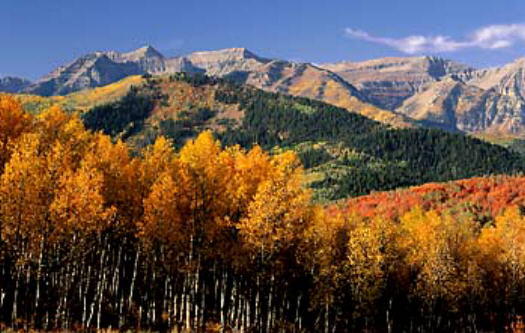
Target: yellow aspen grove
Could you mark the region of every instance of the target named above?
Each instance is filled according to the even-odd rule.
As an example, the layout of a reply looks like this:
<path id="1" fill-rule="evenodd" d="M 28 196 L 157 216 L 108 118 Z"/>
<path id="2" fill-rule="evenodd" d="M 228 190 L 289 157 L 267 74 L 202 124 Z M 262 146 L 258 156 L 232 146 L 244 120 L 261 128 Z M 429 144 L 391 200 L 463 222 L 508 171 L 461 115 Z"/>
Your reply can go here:
<path id="1" fill-rule="evenodd" d="M 301 304 L 307 296 L 311 298 L 311 302 L 315 307 L 320 309 L 316 319 L 319 324 L 317 329 L 327 331 L 338 327 L 330 327 L 331 323 L 338 312 L 342 312 L 341 317 L 342 324 L 350 327 L 349 323 L 352 322 L 352 310 L 337 311 L 340 306 L 348 301 L 346 293 L 349 289 L 348 280 L 345 271 L 348 252 L 348 234 L 354 217 L 350 218 L 346 217 L 341 214 L 329 215 L 320 209 L 316 208 L 313 218 L 306 229 L 301 243 L 298 257 L 304 266 L 313 273 L 313 287 L 309 295 L 302 295 L 298 300 L 297 310 L 301 309 Z M 302 326 L 302 318 L 297 314 L 297 322 Z"/>
<path id="2" fill-rule="evenodd" d="M 76 171 L 68 170 L 63 172 L 57 183 L 58 186 L 55 197 L 49 208 L 52 220 L 56 229 L 58 238 L 75 236 L 81 238 L 83 234 L 87 235 L 100 233 L 110 225 L 112 217 L 115 213 L 114 207 L 107 207 L 104 199 L 102 195 L 103 179 L 102 174 L 87 161 L 83 163 Z"/>
<path id="3" fill-rule="evenodd" d="M 144 201 L 144 221 L 139 224 L 139 232 L 144 241 L 150 243 L 159 243 L 168 246 L 179 246 L 179 252 L 182 245 L 180 243 L 187 233 L 190 204 L 190 199 L 187 195 L 187 185 L 184 181 L 182 172 L 177 172 L 177 170 L 166 170 L 157 179 L 151 188 L 151 192 Z M 177 169 L 175 165 L 170 169 Z"/>
<path id="4" fill-rule="evenodd" d="M 206 233 L 214 233 L 216 219 L 224 213 L 227 195 L 224 190 L 229 182 L 230 173 L 228 172 L 229 166 L 225 163 L 226 159 L 220 157 L 224 155 L 221 150 L 220 142 L 214 139 L 211 131 L 205 131 L 199 135 L 196 139 L 188 142 L 182 149 L 180 153 L 179 160 L 190 170 L 191 186 L 189 190 L 193 197 L 192 202 L 192 208 L 194 215 L 193 228 L 197 238 L 205 237 L 202 223 L 207 223 Z M 209 217 L 204 220 L 204 216 Z"/>
<path id="5" fill-rule="evenodd" d="M 58 107 L 54 106 L 41 113 L 38 117 L 38 121 L 35 126 L 35 131 L 41 134 L 41 143 L 42 149 L 50 149 L 56 142 L 60 142 L 64 145 L 73 147 L 79 144 L 81 149 L 83 147 L 80 143 L 89 139 L 90 134 L 84 128 L 81 121 L 76 116 L 67 114 Z"/>
<path id="6" fill-rule="evenodd" d="M 13 320 L 19 319 L 19 299 L 27 302 L 21 306 L 32 309 L 33 316 L 41 306 L 40 292 L 42 283 L 46 277 L 42 269 L 53 229 L 49 219 L 48 208 L 49 203 L 53 196 L 52 175 L 47 172 L 46 157 L 39 152 L 39 136 L 32 134 L 24 134 L 17 143 L 17 147 L 10 160 L 5 167 L 5 171 L 0 178 L 0 218 L 2 222 L 2 239 L 13 256 L 9 260 L 8 266 L 11 271 L 11 275 L 16 277 L 13 292 L 13 299 L 11 315 Z M 36 286 L 32 294 L 23 293 L 19 283 L 22 276 L 30 277 L 36 275 L 34 282 Z"/>
<path id="7" fill-rule="evenodd" d="M 226 148 L 220 155 L 219 160 L 221 165 L 223 165 L 223 176 L 225 180 L 223 190 L 221 194 L 223 204 L 221 208 L 222 212 L 217 223 L 219 227 L 214 237 L 216 244 L 222 244 L 221 251 L 215 254 L 221 258 L 221 260 L 237 265 L 242 269 L 246 269 L 246 265 L 250 265 L 250 259 L 238 238 L 238 225 L 241 219 L 246 216 L 249 205 L 253 201 L 259 186 L 262 182 L 268 179 L 273 168 L 270 156 L 257 146 L 246 152 L 237 146 Z"/>
<path id="8" fill-rule="evenodd" d="M 356 219 L 348 234 L 348 261 L 347 266 L 348 278 L 352 287 L 352 297 L 355 304 L 355 315 L 360 316 L 364 314 L 372 314 L 378 310 L 375 303 L 383 293 L 384 290 L 387 286 L 387 277 L 393 269 L 394 257 L 394 252 L 392 248 L 396 240 L 394 237 L 391 223 L 382 219 L 378 218 L 371 221 L 365 221 Z"/>
<path id="9" fill-rule="evenodd" d="M 17 102 L 15 98 L 0 93 L 0 175 L 3 171 L 3 167 L 10 157 L 11 151 L 9 144 L 30 128 L 32 120 L 31 116 L 23 111 L 21 105 Z"/>
<path id="10" fill-rule="evenodd" d="M 170 230 L 166 229 L 154 231 L 159 227 L 156 222 L 163 223 L 153 216 L 157 214 L 170 214 L 164 209 L 169 207 L 157 208 L 156 205 L 164 201 L 174 204 L 172 209 L 176 209 L 177 199 L 170 196 L 174 193 L 163 191 L 182 191 L 177 187 L 175 182 L 171 182 L 162 186 L 162 181 L 167 182 L 171 177 L 171 172 L 176 172 L 175 164 L 177 163 L 173 149 L 170 142 L 161 136 L 151 147 L 145 148 L 142 161 L 135 161 L 137 170 L 133 185 L 136 191 L 134 201 L 136 200 L 137 207 L 134 219 L 139 227 L 139 233 L 150 235 L 143 238 L 148 239 L 151 235 L 152 239 L 161 240 L 154 235 L 161 237 L 166 236 L 167 238 L 171 234 Z M 171 224 L 170 218 L 164 218 L 159 217 L 165 223 Z M 143 213 L 137 210 L 143 207 L 145 211 Z M 171 226 L 176 227 L 175 220 Z"/>
<path id="11" fill-rule="evenodd" d="M 163 137 L 159 137 L 151 147 L 146 148 L 143 157 L 142 165 L 139 171 L 140 172 L 141 184 L 143 184 L 144 188 L 149 190 L 158 177 L 170 167 L 175 158 L 175 154 L 171 143 Z"/>
<path id="12" fill-rule="evenodd" d="M 179 162 L 175 161 L 160 175 L 152 186 L 149 195 L 144 200 L 144 220 L 138 223 L 139 237 L 141 241 L 142 256 L 147 259 L 150 273 L 149 280 L 151 284 L 156 286 L 157 299 L 162 299 L 162 304 L 156 301 L 151 304 L 150 316 L 169 326 L 177 319 L 182 318 L 183 311 L 190 312 L 190 296 L 181 292 L 181 288 L 187 291 L 189 278 L 178 276 L 183 271 L 188 273 L 193 271 L 193 262 L 188 260 L 192 233 L 189 231 L 191 218 L 190 199 L 187 192 L 188 188 L 184 171 L 179 171 Z M 190 328 L 189 318 L 185 325 Z M 167 308 L 161 305 L 170 304 Z M 192 292 L 197 287 L 193 286 Z"/>
<path id="13" fill-rule="evenodd" d="M 53 107 L 34 117 L 25 114 L 17 100 L 0 94 L 0 143 L 2 163 L 0 177 L 0 330 L 139 330 L 189 332 L 219 331 L 250 332 L 327 332 L 499 331 L 519 328 L 525 312 L 525 219 L 519 189 L 498 178 L 482 178 L 449 184 L 430 184 L 420 188 L 376 194 L 352 200 L 352 205 L 336 203 L 325 206 L 313 203 L 298 156 L 294 152 L 268 153 L 258 146 L 247 149 L 237 146 L 223 147 L 210 131 L 204 131 L 177 150 L 171 141 L 160 136 L 152 145 L 139 149 L 102 133 L 85 130 L 81 117 Z"/>
<path id="14" fill-rule="evenodd" d="M 25 254 L 36 245 L 40 243 L 38 239 L 43 230 L 46 213 L 45 196 L 49 190 L 47 184 L 48 176 L 46 172 L 44 156 L 39 156 L 39 136 L 34 134 L 25 134 L 18 141 L 14 152 L 10 160 L 5 166 L 5 170 L 0 179 L 0 196 L 2 220 L 2 238 L 7 244 L 18 248 L 14 253 Z"/>
<path id="15" fill-rule="evenodd" d="M 239 211 L 230 214 L 244 214 L 248 205 L 256 194 L 257 189 L 261 182 L 269 178 L 272 169 L 271 158 L 258 146 L 256 146 L 246 153 L 238 147 L 231 147 L 226 151 L 221 154 L 222 163 L 227 165 L 231 176 L 226 184 L 227 191 L 231 194 L 232 206 Z"/>
<path id="16" fill-rule="evenodd" d="M 248 208 L 247 217 L 241 220 L 238 227 L 243 238 L 253 249 L 256 255 L 263 261 L 289 246 L 293 246 L 301 236 L 300 231 L 308 221 L 311 215 L 309 204 L 310 195 L 309 191 L 301 187 L 302 181 L 302 171 L 295 156 L 291 153 L 276 156 L 272 161 L 274 169 L 270 178 L 259 185 L 253 201 Z"/>
<path id="17" fill-rule="evenodd" d="M 496 299 L 492 293 L 486 295 L 486 301 L 491 304 L 491 308 L 500 309 L 505 316 L 511 316 L 517 311 L 516 306 L 521 298 L 525 289 L 525 219 L 519 207 L 510 207 L 504 211 L 501 215 L 497 216 L 494 224 L 485 226 L 482 230 L 479 240 L 480 258 L 480 265 L 488 278 L 486 280 L 486 288 L 498 292 L 498 296 Z M 500 318 L 501 321 L 506 318 Z"/>
<path id="18" fill-rule="evenodd" d="M 102 194 L 108 206 L 114 206 L 117 210 L 117 218 L 115 222 L 119 227 L 128 228 L 127 232 L 135 232 L 133 229 L 135 223 L 141 219 L 142 215 L 142 207 L 143 193 L 140 189 L 140 171 L 142 164 L 141 160 L 133 158 L 127 145 L 120 141 L 113 143 L 109 137 L 101 134 L 96 134 L 89 144 L 89 153 L 84 156 L 84 159 L 102 173 L 103 179 Z"/>
<path id="19" fill-rule="evenodd" d="M 261 271 L 256 276 L 256 297 L 255 310 L 266 315 L 256 326 L 269 330 L 276 325 L 277 315 L 281 307 L 291 307 L 290 300 L 296 305 L 296 301 L 279 297 L 288 294 L 287 286 L 278 287 L 282 274 L 288 269 L 297 265 L 297 261 L 292 254 L 302 238 L 302 232 L 314 216 L 314 211 L 309 203 L 310 192 L 302 187 L 302 170 L 295 155 L 291 153 L 285 153 L 273 157 L 272 162 L 273 168 L 270 178 L 260 184 L 253 200 L 248 207 L 246 217 L 240 220 L 238 227 L 242 241 L 244 241 L 254 263 Z"/>
<path id="20" fill-rule="evenodd" d="M 79 287 L 82 292 L 87 292 L 84 285 L 75 286 L 75 275 L 82 277 L 85 273 L 84 263 L 86 254 L 82 252 L 89 248 L 89 239 L 100 239 L 101 233 L 107 231 L 114 219 L 115 209 L 111 207 L 106 207 L 101 193 L 102 185 L 102 174 L 87 163 L 83 163 L 76 171 L 69 170 L 65 171 L 57 183 L 57 192 L 54 200 L 49 207 L 51 218 L 55 228 L 55 244 L 53 257 L 60 258 L 61 266 L 57 267 L 57 272 L 53 275 L 49 283 L 58 293 L 57 307 L 53 314 L 47 315 L 55 319 L 57 325 L 66 326 L 70 324 L 67 315 L 68 296 L 75 292 Z"/>
<path id="21" fill-rule="evenodd" d="M 405 257 L 405 264 L 408 270 L 414 274 L 414 280 L 409 282 L 411 292 L 421 298 L 426 306 L 437 313 L 429 320 L 429 325 L 434 320 L 440 321 L 439 314 L 443 306 L 452 311 L 457 311 L 469 297 L 471 292 L 476 290 L 479 273 L 475 266 L 475 251 L 470 251 L 469 246 L 474 246 L 478 228 L 474 221 L 463 221 L 459 224 L 453 216 L 447 214 L 441 215 L 434 211 L 423 212 L 419 207 L 401 217 L 402 233 L 399 243 L 400 249 Z"/>

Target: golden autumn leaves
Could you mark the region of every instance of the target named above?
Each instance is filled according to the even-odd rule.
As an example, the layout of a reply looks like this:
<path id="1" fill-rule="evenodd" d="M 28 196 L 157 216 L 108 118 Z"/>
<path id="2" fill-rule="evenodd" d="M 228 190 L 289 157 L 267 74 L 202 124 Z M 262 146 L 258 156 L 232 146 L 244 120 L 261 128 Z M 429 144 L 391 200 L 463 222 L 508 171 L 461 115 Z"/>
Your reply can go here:
<path id="1" fill-rule="evenodd" d="M 303 225 L 308 222 L 310 209 L 309 191 L 302 187 L 302 169 L 295 155 L 290 153 L 271 156 L 257 147 L 246 151 L 237 146 L 223 148 L 210 132 L 202 133 L 176 153 L 167 139 L 160 138 L 151 146 L 137 153 L 120 141 L 115 142 L 108 136 L 87 131 L 77 116 L 67 114 L 55 107 L 33 117 L 23 112 L 16 100 L 7 96 L 0 96 L 0 125 L 2 129 L 0 192 L 0 229 L 3 271 L 14 282 L 15 288 L 0 285 L 0 291 L 8 294 L 6 303 L 0 306 L 10 321 L 15 324 L 24 313 L 33 327 L 41 327 L 43 318 L 50 318 L 52 312 L 57 310 L 56 324 L 79 322 L 84 326 L 104 327 L 106 308 L 120 308 L 118 323 L 122 324 L 129 315 L 140 325 L 142 313 L 137 317 L 130 313 L 144 300 L 146 308 L 158 300 L 147 298 L 149 290 L 137 285 L 148 280 L 159 284 L 160 275 L 165 283 L 162 295 L 177 294 L 168 300 L 178 304 L 162 310 L 168 314 L 159 317 L 171 319 L 184 316 L 186 328 L 202 325 L 205 310 L 197 308 L 209 287 L 204 285 L 206 273 L 219 264 L 238 271 L 248 271 L 256 257 L 263 261 L 270 260 L 299 239 Z M 68 314 L 68 300 L 75 289 L 82 292 L 73 304 L 84 304 L 79 315 Z M 158 324 L 158 316 L 151 310 L 145 310 L 146 325 Z M 50 263 L 60 263 L 60 268 L 51 268 Z M 223 286 L 224 293 L 234 286 Z"/>
<path id="2" fill-rule="evenodd" d="M 309 190 L 303 188 L 303 170 L 296 156 L 291 151 L 272 156 L 256 146 L 248 151 L 236 146 L 223 148 L 210 132 L 204 132 L 176 152 L 164 137 L 140 152 L 132 151 L 126 144 L 99 133 L 87 132 L 79 118 L 53 107 L 35 118 L 25 113 L 15 99 L 0 94 L 0 265 L 11 286 L 0 285 L 0 291 L 8 296 L 0 302 L 0 319 L 14 322 L 25 315 L 35 328 L 45 326 L 38 318 L 46 318 L 49 327 L 79 323 L 84 327 L 126 326 L 127 320 L 138 326 L 181 325 L 187 329 L 201 327 L 210 322 L 246 330 L 254 327 L 270 330 L 287 320 L 298 331 L 305 327 L 327 331 L 361 326 L 370 322 L 390 326 L 402 316 L 427 320 L 433 325 L 448 318 L 520 314 L 525 288 L 525 219 L 520 209 L 504 200 L 487 200 L 500 210 L 492 216 L 476 216 L 473 211 L 450 206 L 443 209 L 422 199 L 431 197 L 406 194 L 410 201 L 385 202 L 386 208 L 369 198 L 358 199 L 353 205 L 359 209 L 328 209 L 311 203 Z M 453 200 L 465 202 L 463 193 L 454 192 Z M 387 207 L 398 206 L 398 212 Z"/>
<path id="3" fill-rule="evenodd" d="M 12 98 L 0 98 L 0 117 L 2 121 L 0 124 L 0 169 L 8 161 L 10 153 L 10 147 L 8 147 L 9 141 L 14 138 L 17 138 L 30 124 L 30 116 L 23 111 L 21 106 L 17 101 Z"/>
<path id="4" fill-rule="evenodd" d="M 77 117 L 65 114 L 57 108 L 53 108 L 34 118 L 24 113 L 14 99 L 3 95 L 0 99 L 0 125 L 2 129 L 2 153 L 5 169 L 0 181 L 0 196 L 3 239 L 21 253 L 43 240 L 47 242 L 58 241 L 68 237 L 99 233 L 109 228 L 129 228 L 142 238 L 145 244 L 158 243 L 188 247 L 189 237 L 197 237 L 204 242 L 214 242 L 216 237 L 223 237 L 224 230 L 234 228 L 252 246 L 270 253 L 277 244 L 288 244 L 297 237 L 299 225 L 306 222 L 304 215 L 309 205 L 309 192 L 301 187 L 302 170 L 295 155 L 288 153 L 271 157 L 258 147 L 246 152 L 238 147 L 222 148 L 209 131 L 205 132 L 193 141 L 188 142 L 177 155 L 167 140 L 161 137 L 138 157 L 133 157 L 128 147 L 122 142 L 113 143 L 107 136 L 86 131 Z"/>
<path id="5" fill-rule="evenodd" d="M 425 211 L 417 207 L 397 218 L 378 216 L 369 218 L 354 214 L 332 214 L 313 220 L 303 236 L 300 255 L 304 263 L 311 268 L 318 283 L 314 294 L 316 302 L 347 311 L 347 318 L 377 318 L 381 311 L 394 311 L 389 305 L 404 298 L 404 319 L 420 315 L 428 320 L 427 328 L 436 327 L 437 321 L 452 317 L 465 318 L 480 316 L 496 327 L 515 320 L 523 301 L 525 286 L 525 218 L 518 207 L 509 207 L 496 216 L 493 222 L 482 225 L 472 216 L 464 214 L 455 214 L 454 210 L 438 212 L 434 210 Z"/>

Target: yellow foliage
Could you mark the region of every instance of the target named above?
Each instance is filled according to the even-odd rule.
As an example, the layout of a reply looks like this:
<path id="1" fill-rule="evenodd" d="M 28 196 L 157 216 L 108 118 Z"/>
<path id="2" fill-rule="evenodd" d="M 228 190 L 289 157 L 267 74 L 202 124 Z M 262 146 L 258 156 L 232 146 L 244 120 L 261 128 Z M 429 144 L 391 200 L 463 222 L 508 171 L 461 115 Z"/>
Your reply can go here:
<path id="1" fill-rule="evenodd" d="M 482 231 L 478 241 L 481 254 L 481 265 L 486 273 L 492 277 L 490 281 L 493 289 L 498 290 L 504 301 L 509 301 L 518 296 L 519 291 L 525 286 L 525 219 L 520 211 L 519 207 L 511 207 L 504 211 L 504 213 L 496 218 L 494 225 L 487 225 Z"/>
<path id="2" fill-rule="evenodd" d="M 395 244 L 396 240 L 396 231 L 394 225 L 388 220 L 378 218 L 371 221 L 365 221 L 361 219 L 354 219 L 352 227 L 348 233 L 348 278 L 353 286 L 352 291 L 353 296 L 356 302 L 357 314 L 369 313 L 373 312 L 373 304 L 379 298 L 386 287 L 386 279 L 396 268 L 394 263 L 396 258 Z"/>
<path id="3" fill-rule="evenodd" d="M 144 286 L 136 286 L 121 299 L 119 287 L 106 288 L 122 279 L 126 289 L 134 283 L 135 273 L 142 274 L 140 285 L 165 286 L 164 296 L 174 293 L 156 304 L 173 302 L 173 296 L 190 309 L 191 298 L 198 294 L 205 301 L 213 295 L 220 302 L 235 294 L 242 307 L 257 303 L 260 297 L 274 311 L 296 306 L 295 313 L 307 307 L 328 321 L 338 317 L 354 320 L 372 318 L 395 302 L 412 307 L 424 305 L 420 313 L 453 313 L 453 317 L 478 306 L 513 311 L 521 306 L 525 280 L 525 219 L 519 207 L 511 208 L 484 225 L 469 214 L 416 207 L 400 217 L 377 214 L 364 215 L 312 205 L 309 190 L 304 188 L 304 172 L 297 156 L 292 152 L 270 155 L 257 146 L 248 151 L 236 146 L 225 148 L 206 130 L 176 153 L 168 139 L 160 138 L 135 157 L 126 144 L 102 134 L 86 131 L 78 116 L 66 114 L 56 105 L 34 118 L 23 113 L 16 99 L 0 95 L 0 144 L 3 164 L 0 170 L 0 250 L 11 255 L 7 267 L 16 271 L 15 278 L 35 295 L 34 282 L 55 284 L 54 292 L 62 290 L 61 280 L 71 283 L 58 302 L 77 293 L 73 274 L 83 274 L 79 281 L 100 281 L 98 290 L 100 307 L 116 304 L 131 308 L 149 293 Z M 116 303 L 101 300 L 110 294 L 117 295 Z M 305 291 L 292 284 L 305 282 Z M 134 298 L 133 289 L 143 293 Z"/>
<path id="4" fill-rule="evenodd" d="M 399 242 L 399 252 L 405 256 L 405 263 L 410 271 L 418 273 L 411 290 L 414 294 L 420 296 L 432 307 L 438 300 L 444 300 L 452 307 L 457 305 L 461 298 L 478 289 L 479 279 L 479 271 L 476 264 L 476 248 L 474 247 L 478 232 L 478 228 L 474 221 L 463 221 L 459 223 L 450 215 L 440 215 L 434 211 L 423 212 L 420 208 L 416 208 L 401 217 L 401 234 Z"/>
<path id="5" fill-rule="evenodd" d="M 9 159 L 11 152 L 9 145 L 9 143 L 17 138 L 31 126 L 31 116 L 24 112 L 19 102 L 14 98 L 0 93 L 0 173 L 1 173 L 4 165 Z"/>
<path id="6" fill-rule="evenodd" d="M 68 170 L 63 173 L 58 182 L 58 187 L 56 195 L 49 209 L 56 229 L 57 237 L 63 237 L 75 233 L 83 233 L 87 234 L 101 232 L 108 227 L 111 218 L 115 211 L 114 207 L 106 208 L 104 199 L 102 195 L 103 175 L 93 166 L 85 162 L 77 171 Z"/>
<path id="7" fill-rule="evenodd" d="M 312 214 L 310 207 L 310 192 L 302 187 L 302 170 L 297 163 L 297 157 L 292 153 L 285 153 L 273 157 L 272 161 L 273 167 L 270 178 L 261 182 L 253 199 L 248 208 L 247 217 L 241 220 L 238 227 L 243 238 L 251 249 L 256 253 L 260 254 L 263 260 L 278 251 L 298 243 L 301 238 L 301 232 L 309 222 Z"/>

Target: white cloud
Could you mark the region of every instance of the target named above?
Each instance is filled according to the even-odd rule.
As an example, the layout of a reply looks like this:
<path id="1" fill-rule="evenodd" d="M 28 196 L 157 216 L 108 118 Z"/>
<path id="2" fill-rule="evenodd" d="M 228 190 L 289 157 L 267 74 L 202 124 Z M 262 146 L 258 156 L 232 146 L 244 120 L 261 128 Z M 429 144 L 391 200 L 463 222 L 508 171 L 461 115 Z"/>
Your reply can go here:
<path id="1" fill-rule="evenodd" d="M 476 30 L 468 37 L 462 40 L 456 40 L 448 36 L 439 35 L 433 36 L 413 35 L 402 38 L 394 38 L 374 36 L 364 31 L 350 28 L 345 28 L 345 35 L 352 38 L 371 42 L 386 45 L 405 53 L 411 54 L 445 52 L 451 52 L 469 48 L 496 49 L 508 48 L 520 42 L 525 42 L 525 24 L 510 24 L 508 25 L 492 25 L 480 28 Z"/>

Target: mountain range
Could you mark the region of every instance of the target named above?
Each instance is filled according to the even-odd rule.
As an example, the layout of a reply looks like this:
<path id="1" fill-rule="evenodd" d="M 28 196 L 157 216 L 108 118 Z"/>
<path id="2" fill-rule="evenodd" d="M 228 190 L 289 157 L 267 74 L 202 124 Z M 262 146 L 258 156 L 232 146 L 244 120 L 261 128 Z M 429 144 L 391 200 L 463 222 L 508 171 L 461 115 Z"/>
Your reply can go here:
<path id="1" fill-rule="evenodd" d="M 479 69 L 437 57 L 426 57 L 385 58 L 359 62 L 344 62 L 316 65 L 261 57 L 244 48 L 235 48 L 212 51 L 195 52 L 188 55 L 170 58 L 166 57 L 149 45 L 130 52 L 124 53 L 112 51 L 90 53 L 60 67 L 33 83 L 17 78 L 0 78 L 0 91 L 32 94 L 46 96 L 64 95 L 85 89 L 107 85 L 132 75 L 150 74 L 154 75 L 180 72 L 197 73 L 226 78 L 241 83 L 251 85 L 264 90 L 320 100 L 396 127 L 408 127 L 417 126 L 434 127 L 456 132 L 519 138 L 525 138 L 525 58 L 498 68 Z"/>
<path id="2" fill-rule="evenodd" d="M 20 92 L 24 90 L 30 86 L 31 85 L 31 81 L 22 78 L 6 76 L 7 77 L 0 77 L 0 91 L 4 92 L 13 93 Z"/>

